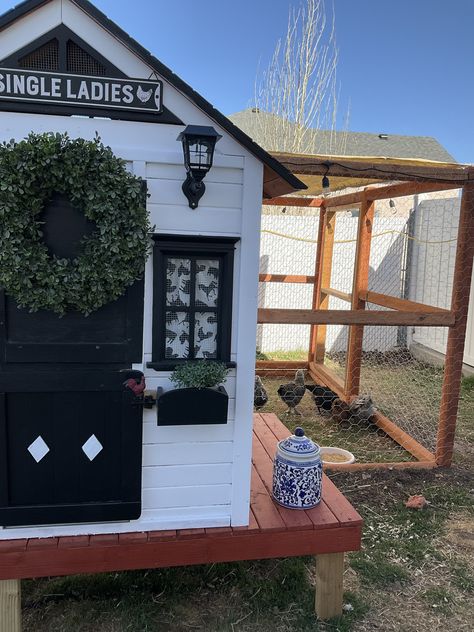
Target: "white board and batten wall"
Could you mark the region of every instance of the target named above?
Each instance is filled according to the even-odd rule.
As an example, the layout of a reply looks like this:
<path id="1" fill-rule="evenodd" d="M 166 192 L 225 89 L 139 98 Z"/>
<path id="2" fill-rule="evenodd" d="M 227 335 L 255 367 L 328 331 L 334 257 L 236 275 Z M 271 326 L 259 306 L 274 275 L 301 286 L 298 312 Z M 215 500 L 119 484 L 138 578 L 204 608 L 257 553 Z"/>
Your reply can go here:
<path id="1" fill-rule="evenodd" d="M 92 139 L 98 131 L 104 144 L 125 160 L 133 173 L 147 180 L 149 217 L 157 233 L 168 234 L 237 237 L 234 266 L 231 359 L 237 363 L 225 385 L 230 397 L 228 423 L 224 425 L 157 427 L 155 409 L 144 411 L 142 498 L 142 514 L 139 520 L 130 522 L 50 526 L 0 529 L 0 539 L 61 535 L 113 533 L 160 529 L 238 525 L 248 524 L 250 487 L 251 450 L 256 324 L 259 237 L 263 174 L 263 164 L 185 96 L 164 81 L 163 103 L 186 124 L 211 125 L 223 136 L 216 146 L 214 165 L 205 180 L 206 192 L 197 210 L 191 210 L 181 188 L 185 175 L 181 143 L 176 140 L 182 126 L 90 118 L 2 112 L 1 140 L 22 139 L 30 132 L 67 132 L 72 137 Z M 149 78 L 152 74 L 150 67 L 69 0 L 54 0 L 18 21 L 0 37 L 0 58 L 4 58 L 50 30 L 62 22 L 128 76 L 135 78 Z M 152 338 L 152 259 L 147 262 L 145 278 L 144 347 L 143 362 L 133 367 L 144 371 L 148 389 L 170 388 L 169 374 L 146 368 L 146 362 L 151 360 Z"/>

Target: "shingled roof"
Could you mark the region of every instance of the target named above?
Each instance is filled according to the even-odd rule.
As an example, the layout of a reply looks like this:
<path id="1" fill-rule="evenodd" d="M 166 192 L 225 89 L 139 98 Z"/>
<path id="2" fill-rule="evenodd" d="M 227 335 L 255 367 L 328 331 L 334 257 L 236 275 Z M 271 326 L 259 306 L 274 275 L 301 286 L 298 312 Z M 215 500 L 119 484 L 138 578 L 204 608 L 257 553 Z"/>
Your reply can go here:
<path id="1" fill-rule="evenodd" d="M 435 138 L 423 136 L 406 136 L 383 133 L 348 132 L 319 130 L 310 130 L 305 136 L 305 146 L 300 149 L 299 153 L 326 155 L 364 156 L 400 158 L 413 158 L 452 163 L 456 161 L 448 152 Z M 227 116 L 231 121 L 255 141 L 268 150 L 282 152 L 291 152 L 292 148 L 286 145 L 284 138 L 279 146 L 269 147 L 264 138 L 266 129 L 273 124 L 277 126 L 285 123 L 282 119 L 271 114 L 253 109 L 247 109 Z M 287 122 L 287 126 L 295 126 L 295 123 Z M 266 117 L 265 121 L 261 121 L 261 117 Z"/>

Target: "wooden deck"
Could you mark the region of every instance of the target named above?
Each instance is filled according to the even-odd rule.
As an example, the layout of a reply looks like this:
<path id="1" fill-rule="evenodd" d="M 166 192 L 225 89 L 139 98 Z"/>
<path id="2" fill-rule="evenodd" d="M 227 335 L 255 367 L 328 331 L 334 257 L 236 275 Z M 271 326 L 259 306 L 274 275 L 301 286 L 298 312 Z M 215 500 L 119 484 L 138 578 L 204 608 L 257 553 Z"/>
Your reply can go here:
<path id="1" fill-rule="evenodd" d="M 13 580 L 35 577 L 213 563 L 219 562 L 307 555 L 318 555 L 317 578 L 321 603 L 316 612 L 324 618 L 338 613 L 342 604 L 342 565 L 344 552 L 360 549 L 362 519 L 333 483 L 324 474 L 323 483 L 323 497 L 319 506 L 310 510 L 288 510 L 276 504 L 271 497 L 273 457 L 277 441 L 288 436 L 289 432 L 274 414 L 255 414 L 254 433 L 250 521 L 249 526 L 158 531 L 103 535 L 60 537 L 0 541 L 0 580 Z M 336 596 L 336 604 L 331 607 L 327 594 Z"/>

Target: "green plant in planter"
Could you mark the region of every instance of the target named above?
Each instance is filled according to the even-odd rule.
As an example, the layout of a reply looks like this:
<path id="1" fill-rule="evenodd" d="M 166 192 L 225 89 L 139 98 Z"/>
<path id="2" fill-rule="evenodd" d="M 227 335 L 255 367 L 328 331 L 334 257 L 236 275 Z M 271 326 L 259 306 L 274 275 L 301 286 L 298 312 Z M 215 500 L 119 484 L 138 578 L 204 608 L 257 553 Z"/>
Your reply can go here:
<path id="1" fill-rule="evenodd" d="M 186 362 L 175 369 L 172 374 L 170 380 L 179 388 L 204 388 L 217 386 L 225 381 L 229 371 L 225 364 L 219 362 L 206 360 L 194 361 Z"/>

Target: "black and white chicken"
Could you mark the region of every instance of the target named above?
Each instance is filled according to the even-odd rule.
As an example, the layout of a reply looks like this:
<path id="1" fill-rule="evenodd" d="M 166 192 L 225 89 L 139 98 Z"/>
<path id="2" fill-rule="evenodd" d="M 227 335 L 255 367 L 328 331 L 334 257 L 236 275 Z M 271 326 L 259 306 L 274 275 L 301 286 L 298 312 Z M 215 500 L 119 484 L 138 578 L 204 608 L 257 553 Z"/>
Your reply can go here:
<path id="1" fill-rule="evenodd" d="M 296 408 L 301 401 L 306 391 L 304 379 L 304 370 L 302 369 L 296 370 L 295 381 L 280 385 L 277 392 L 279 396 L 288 407 L 286 414 L 290 414 L 294 412 L 295 414 L 302 415 L 302 413 Z"/>
<path id="2" fill-rule="evenodd" d="M 254 393 L 254 406 L 256 410 L 262 408 L 268 401 L 268 395 L 263 385 L 261 378 L 257 375 L 255 376 Z"/>
<path id="3" fill-rule="evenodd" d="M 322 414 L 322 411 L 329 412 L 331 411 L 333 402 L 338 396 L 331 390 L 325 387 L 315 384 L 306 384 L 305 387 L 312 395 L 314 402 L 319 413 Z"/>

